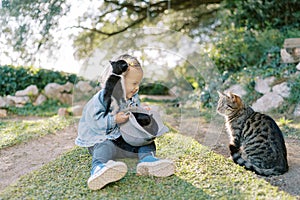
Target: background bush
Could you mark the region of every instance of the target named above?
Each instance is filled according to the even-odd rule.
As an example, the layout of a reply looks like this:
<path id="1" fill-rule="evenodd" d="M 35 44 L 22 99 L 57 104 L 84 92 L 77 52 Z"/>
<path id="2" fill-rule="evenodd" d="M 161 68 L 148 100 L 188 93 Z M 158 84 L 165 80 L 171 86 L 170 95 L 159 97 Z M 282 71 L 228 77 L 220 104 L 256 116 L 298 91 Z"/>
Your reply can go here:
<path id="1" fill-rule="evenodd" d="M 16 91 L 24 89 L 30 85 L 36 85 L 40 91 L 49 83 L 54 82 L 60 84 L 64 84 L 69 81 L 74 84 L 78 78 L 76 74 L 72 74 L 68 73 L 53 71 L 45 69 L 39 69 L 32 67 L 19 67 L 9 66 L 0 66 L 0 96 L 13 95 Z"/>

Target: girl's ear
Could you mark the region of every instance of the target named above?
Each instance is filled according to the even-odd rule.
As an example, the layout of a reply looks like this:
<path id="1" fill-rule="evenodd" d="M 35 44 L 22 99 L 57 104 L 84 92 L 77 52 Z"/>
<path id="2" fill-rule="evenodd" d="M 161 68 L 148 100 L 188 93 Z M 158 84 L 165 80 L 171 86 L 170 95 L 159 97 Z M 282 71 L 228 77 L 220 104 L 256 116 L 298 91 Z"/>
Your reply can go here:
<path id="1" fill-rule="evenodd" d="M 124 76 L 126 76 L 126 75 L 130 70 L 131 67 L 128 65 L 128 67 L 126 71 L 124 72 L 123 73 Z"/>

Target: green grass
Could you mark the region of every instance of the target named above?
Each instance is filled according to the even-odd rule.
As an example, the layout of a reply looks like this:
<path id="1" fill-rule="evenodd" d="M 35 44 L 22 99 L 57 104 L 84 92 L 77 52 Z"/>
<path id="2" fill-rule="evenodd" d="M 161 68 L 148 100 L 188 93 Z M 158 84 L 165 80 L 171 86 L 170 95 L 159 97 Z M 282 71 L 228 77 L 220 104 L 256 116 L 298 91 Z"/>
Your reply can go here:
<path id="1" fill-rule="evenodd" d="M 73 118 L 66 118 L 55 116 L 54 117 L 41 119 L 34 121 L 32 120 L 0 121 L 0 149 L 18 144 L 31 139 L 43 136 L 47 134 L 53 133 L 64 128 L 72 123 L 76 120 Z"/>
<path id="2" fill-rule="evenodd" d="M 0 195 L 0 199 L 97 199 L 192 199 L 279 199 L 296 199 L 288 194 L 278 190 L 278 189 L 262 179 L 257 178 L 254 174 L 234 164 L 232 161 L 214 153 L 191 138 L 175 133 L 169 133 L 157 139 L 157 149 L 158 157 L 167 157 L 175 161 L 176 165 L 176 174 L 170 177 L 165 178 L 145 177 L 135 176 L 135 169 L 136 160 L 124 160 L 129 166 L 130 170 L 124 178 L 117 182 L 109 184 L 101 190 L 96 191 L 92 191 L 87 188 L 87 181 L 89 174 L 91 159 L 86 149 L 77 147 L 66 153 L 52 162 L 44 166 L 39 170 L 35 171 L 24 176 L 16 183 L 6 188 Z"/>
<path id="3" fill-rule="evenodd" d="M 10 115 L 27 116 L 33 116 L 50 117 L 56 115 L 59 108 L 63 107 L 67 107 L 67 105 L 65 105 L 56 100 L 47 100 L 47 101 L 41 104 L 42 105 L 35 106 L 30 103 L 27 104 L 22 107 L 17 107 L 13 106 L 7 107 L 7 110 Z"/>

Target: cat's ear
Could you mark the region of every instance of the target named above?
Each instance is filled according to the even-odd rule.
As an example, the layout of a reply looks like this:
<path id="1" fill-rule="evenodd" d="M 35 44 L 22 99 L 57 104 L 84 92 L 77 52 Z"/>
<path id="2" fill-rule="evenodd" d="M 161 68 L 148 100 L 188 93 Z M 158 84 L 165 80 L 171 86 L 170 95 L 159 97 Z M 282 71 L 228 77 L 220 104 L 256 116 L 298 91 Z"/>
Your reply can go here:
<path id="1" fill-rule="evenodd" d="M 222 92 L 218 91 L 217 90 L 219 97 L 225 96 Z"/>
<path id="2" fill-rule="evenodd" d="M 112 66 L 116 63 L 113 61 L 109 61 Z"/>
<path id="3" fill-rule="evenodd" d="M 242 101 L 240 97 L 240 96 L 237 95 L 233 93 L 230 93 L 231 97 L 232 97 L 232 101 L 238 105 L 242 105 Z"/>

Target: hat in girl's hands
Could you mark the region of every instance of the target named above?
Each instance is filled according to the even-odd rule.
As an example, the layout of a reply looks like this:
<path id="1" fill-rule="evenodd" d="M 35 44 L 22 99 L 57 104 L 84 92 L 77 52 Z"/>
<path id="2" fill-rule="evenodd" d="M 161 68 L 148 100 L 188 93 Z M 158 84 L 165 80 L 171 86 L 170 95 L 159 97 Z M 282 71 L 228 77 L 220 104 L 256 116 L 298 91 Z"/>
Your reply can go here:
<path id="1" fill-rule="evenodd" d="M 154 141 L 154 139 L 169 131 L 169 130 L 163 123 L 158 113 L 154 111 L 149 111 L 144 109 L 140 107 L 131 107 L 124 110 L 122 111 L 129 114 L 129 120 L 126 122 L 120 125 L 120 131 L 122 136 L 127 143 L 133 146 L 143 146 L 149 144 Z"/>

